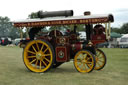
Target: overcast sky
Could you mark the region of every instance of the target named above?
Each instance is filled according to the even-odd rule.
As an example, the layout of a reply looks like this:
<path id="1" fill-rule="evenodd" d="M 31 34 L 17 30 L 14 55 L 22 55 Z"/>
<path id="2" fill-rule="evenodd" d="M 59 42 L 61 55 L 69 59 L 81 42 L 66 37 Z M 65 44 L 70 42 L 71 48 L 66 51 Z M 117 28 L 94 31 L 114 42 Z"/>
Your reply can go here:
<path id="1" fill-rule="evenodd" d="M 2 17 L 8 16 L 11 20 L 26 19 L 31 12 L 36 12 L 40 10 L 46 11 L 50 11 L 67 10 L 74 10 L 74 14 L 75 16 L 79 15 L 83 15 L 83 12 L 86 11 L 91 11 L 92 14 L 101 14 L 112 13 L 114 15 L 115 21 L 112 25 L 113 27 L 117 27 L 122 25 L 124 23 L 128 22 L 128 0 L 0 0 L 0 16 L 4 16 Z"/>

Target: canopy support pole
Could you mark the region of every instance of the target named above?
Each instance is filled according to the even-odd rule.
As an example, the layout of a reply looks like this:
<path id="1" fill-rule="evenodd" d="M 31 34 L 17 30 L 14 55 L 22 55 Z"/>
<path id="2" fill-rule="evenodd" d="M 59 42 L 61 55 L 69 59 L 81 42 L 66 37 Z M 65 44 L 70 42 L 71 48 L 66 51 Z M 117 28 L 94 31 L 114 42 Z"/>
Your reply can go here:
<path id="1" fill-rule="evenodd" d="M 22 29 L 24 28 L 20 27 L 20 37 L 22 41 L 23 39 L 23 33 Z"/>
<path id="2" fill-rule="evenodd" d="M 27 27 L 26 30 L 26 39 L 29 39 L 29 33 L 28 35 L 29 27 Z"/>

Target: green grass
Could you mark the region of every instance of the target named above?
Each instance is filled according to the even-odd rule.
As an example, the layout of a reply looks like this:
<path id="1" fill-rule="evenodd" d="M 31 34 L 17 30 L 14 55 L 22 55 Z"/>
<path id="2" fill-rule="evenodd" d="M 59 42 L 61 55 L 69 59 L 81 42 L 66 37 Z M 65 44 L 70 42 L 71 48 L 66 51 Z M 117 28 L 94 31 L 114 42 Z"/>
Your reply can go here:
<path id="1" fill-rule="evenodd" d="M 90 73 L 85 73 L 85 74 L 77 72 L 73 64 L 73 62 L 69 62 L 65 63 L 59 67 L 55 69 L 51 69 L 51 70 L 45 73 L 35 73 L 28 71 L 28 70 L 25 66 L 22 59 L 22 49 L 18 47 L 4 47 L 0 46 L 0 85 L 124 85 L 128 84 L 128 49 L 112 48 L 106 48 L 102 49 L 105 53 L 107 57 L 107 63 L 103 70 L 99 71 L 97 71 L 95 70 Z"/>

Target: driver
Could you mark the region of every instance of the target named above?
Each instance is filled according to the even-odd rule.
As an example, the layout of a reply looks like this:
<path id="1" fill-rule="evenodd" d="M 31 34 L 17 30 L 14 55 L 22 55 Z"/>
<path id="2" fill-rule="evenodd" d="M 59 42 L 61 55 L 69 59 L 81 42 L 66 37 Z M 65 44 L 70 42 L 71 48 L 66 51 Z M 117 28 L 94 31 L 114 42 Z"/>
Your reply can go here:
<path id="1" fill-rule="evenodd" d="M 105 29 L 102 25 L 98 24 L 100 25 L 96 25 L 94 28 L 94 35 L 99 35 L 104 34 L 105 30 Z"/>

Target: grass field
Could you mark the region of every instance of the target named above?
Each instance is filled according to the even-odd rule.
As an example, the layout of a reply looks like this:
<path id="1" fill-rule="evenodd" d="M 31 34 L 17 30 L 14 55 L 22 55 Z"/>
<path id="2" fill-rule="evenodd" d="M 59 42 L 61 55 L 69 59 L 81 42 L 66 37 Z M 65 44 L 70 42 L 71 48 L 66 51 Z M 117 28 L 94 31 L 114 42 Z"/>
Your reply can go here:
<path id="1" fill-rule="evenodd" d="M 95 70 L 90 73 L 85 73 L 85 74 L 77 72 L 72 62 L 65 63 L 59 67 L 55 69 L 52 69 L 46 73 L 35 73 L 28 71 L 23 62 L 22 57 L 22 49 L 18 47 L 1 47 L 0 45 L 0 85 L 128 85 L 128 49 L 112 48 L 106 48 L 102 49 L 105 53 L 107 57 L 107 63 L 103 70 L 99 71 L 97 71 Z"/>

